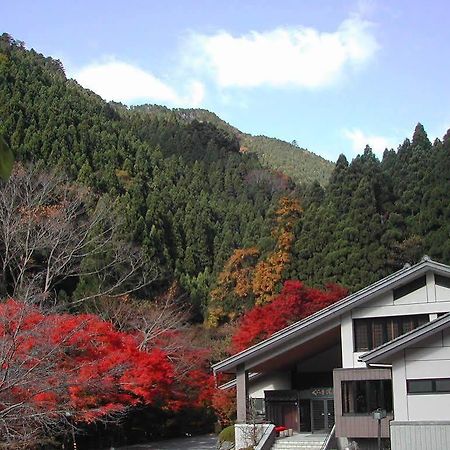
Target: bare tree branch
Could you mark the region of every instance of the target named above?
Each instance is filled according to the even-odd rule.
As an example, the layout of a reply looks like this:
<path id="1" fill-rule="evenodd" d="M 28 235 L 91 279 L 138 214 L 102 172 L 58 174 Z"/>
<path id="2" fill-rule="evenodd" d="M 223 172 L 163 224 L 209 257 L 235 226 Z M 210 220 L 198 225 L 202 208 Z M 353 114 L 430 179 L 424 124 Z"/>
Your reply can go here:
<path id="1" fill-rule="evenodd" d="M 73 293 L 73 286 L 80 281 L 84 281 L 85 289 L 77 289 L 73 301 L 74 306 L 105 295 L 119 297 L 136 291 L 150 284 L 156 279 L 158 271 L 154 265 L 148 263 L 140 249 L 124 240 L 120 222 L 114 213 L 109 198 L 101 198 L 97 201 L 87 189 L 69 184 L 66 179 L 54 173 L 42 173 L 35 169 L 17 166 L 8 182 L 3 185 L 0 191 L 0 294 L 34 302 L 55 300 L 59 291 L 70 285 Z"/>

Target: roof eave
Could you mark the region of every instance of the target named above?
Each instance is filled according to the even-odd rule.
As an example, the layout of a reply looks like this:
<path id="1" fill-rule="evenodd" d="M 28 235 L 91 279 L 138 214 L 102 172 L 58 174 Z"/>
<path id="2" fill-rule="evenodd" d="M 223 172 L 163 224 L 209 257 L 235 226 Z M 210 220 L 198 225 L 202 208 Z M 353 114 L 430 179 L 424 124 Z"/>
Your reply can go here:
<path id="1" fill-rule="evenodd" d="M 450 326 L 450 313 L 445 314 L 445 315 L 407 333 L 360 356 L 359 360 L 367 364 L 379 363 L 390 361 L 390 357 L 402 350 L 435 334 Z"/>
<path id="2" fill-rule="evenodd" d="M 310 316 L 295 323 L 275 333 L 267 339 L 248 348 L 211 366 L 214 373 L 234 373 L 237 367 L 256 355 L 256 354 L 269 351 L 271 348 L 291 339 L 299 333 L 308 331 L 323 323 L 333 319 L 351 309 L 364 298 L 366 301 L 388 290 L 393 289 L 407 279 L 430 270 L 440 273 L 450 274 L 450 267 L 426 258 L 413 266 L 401 269 L 388 276 L 357 292 L 348 296 L 334 304 L 315 313 Z"/>

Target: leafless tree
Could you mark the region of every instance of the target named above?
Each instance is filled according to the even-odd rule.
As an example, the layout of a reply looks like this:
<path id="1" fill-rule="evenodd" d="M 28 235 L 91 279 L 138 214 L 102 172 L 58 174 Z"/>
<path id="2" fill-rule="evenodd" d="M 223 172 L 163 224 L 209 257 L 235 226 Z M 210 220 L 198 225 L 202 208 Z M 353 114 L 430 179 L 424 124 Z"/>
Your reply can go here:
<path id="1" fill-rule="evenodd" d="M 98 199 L 86 189 L 69 183 L 65 178 L 53 172 L 45 173 L 36 169 L 17 166 L 8 181 L 0 186 L 0 290 L 0 295 L 6 295 L 25 300 L 52 302 L 58 291 L 69 284 L 72 286 L 82 279 L 88 286 L 84 289 L 77 289 L 77 296 L 72 300 L 75 305 L 91 299 L 108 296 L 119 297 L 138 290 L 155 280 L 157 273 L 155 266 L 147 263 L 140 249 L 123 240 L 120 223 L 113 211 L 112 200 L 106 197 Z"/>

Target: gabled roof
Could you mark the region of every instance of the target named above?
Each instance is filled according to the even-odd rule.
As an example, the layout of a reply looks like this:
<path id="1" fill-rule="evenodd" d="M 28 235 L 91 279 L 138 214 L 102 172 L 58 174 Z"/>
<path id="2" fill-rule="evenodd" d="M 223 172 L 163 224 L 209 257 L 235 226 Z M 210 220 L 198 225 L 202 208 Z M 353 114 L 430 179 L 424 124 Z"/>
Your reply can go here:
<path id="1" fill-rule="evenodd" d="M 381 294 L 404 284 L 429 271 L 448 276 L 450 272 L 450 267 L 434 261 L 425 256 L 420 262 L 412 266 L 406 266 L 402 269 L 321 310 L 275 333 L 268 338 L 240 352 L 213 365 L 212 368 L 215 373 L 221 372 L 234 373 L 238 365 L 249 363 L 257 358 L 264 359 L 270 359 L 272 353 L 298 338 L 306 335 L 318 327 L 329 324 L 341 315 Z"/>
<path id="2" fill-rule="evenodd" d="M 368 364 L 373 363 L 380 363 L 389 361 L 391 356 L 406 348 L 414 345 L 424 340 L 445 329 L 450 327 L 450 312 L 413 330 L 364 354 L 359 357 L 359 360 Z"/>

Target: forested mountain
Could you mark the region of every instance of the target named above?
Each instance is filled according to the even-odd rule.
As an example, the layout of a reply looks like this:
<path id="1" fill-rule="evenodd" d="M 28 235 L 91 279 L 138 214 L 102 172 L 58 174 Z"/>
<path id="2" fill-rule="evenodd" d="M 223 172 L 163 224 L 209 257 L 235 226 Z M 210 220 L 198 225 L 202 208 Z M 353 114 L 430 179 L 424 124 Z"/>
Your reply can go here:
<path id="1" fill-rule="evenodd" d="M 298 184 L 307 184 L 317 180 L 323 187 L 327 184 L 334 166 L 331 162 L 299 146 L 295 142 L 291 143 L 277 139 L 264 136 L 255 136 L 242 132 L 213 113 L 203 109 L 170 109 L 157 105 L 144 105 L 131 108 L 135 110 L 144 111 L 150 116 L 174 117 L 187 123 L 194 121 L 207 122 L 226 132 L 231 136 L 238 139 L 241 152 L 247 152 L 256 154 L 261 164 L 267 168 L 282 172 L 290 177 Z"/>
<path id="2" fill-rule="evenodd" d="M 408 263 L 415 263 L 425 254 L 446 264 L 450 263 L 450 130 L 442 139 L 431 144 L 422 125 L 418 124 L 415 129 L 412 140 L 406 139 L 397 151 L 386 150 L 380 162 L 368 147 L 349 164 L 342 154 L 338 160 L 329 185 L 324 191 L 317 183 L 311 186 L 305 200 L 305 211 L 296 231 L 296 239 L 289 276 L 319 285 L 325 281 L 336 281 L 355 290 L 375 281 Z"/>
<path id="3" fill-rule="evenodd" d="M 129 107 L 104 100 L 66 77 L 61 63 L 29 49 L 5 33 L 0 38 L 0 145 L 7 164 L 0 169 L 0 211 L 0 293 L 3 324 L 0 329 L 2 343 L 25 339 L 20 351 L 4 353 L 2 376 L 27 388 L 2 390 L 2 405 L 24 405 L 25 410 L 1 421 L 0 445 L 25 438 L 42 439 L 52 435 L 73 439 L 67 413 L 86 428 L 86 448 L 104 448 L 93 438 L 103 432 L 111 446 L 110 429 L 96 428 L 95 420 L 139 405 L 126 422 L 127 434 L 116 428 L 118 444 L 129 436 L 144 439 L 151 423 L 153 435 L 189 431 L 189 420 L 196 422 L 213 405 L 218 417 L 232 420 L 233 408 L 219 395 L 208 365 L 335 301 L 343 296 L 427 255 L 450 264 L 450 132 L 432 144 L 420 123 L 397 150 L 386 150 L 381 161 L 368 148 L 350 162 L 341 154 L 331 174 L 331 163 L 283 141 L 246 135 L 208 111 L 148 105 Z M 146 390 L 124 392 L 121 379 L 138 378 Z M 73 378 L 88 361 L 99 367 L 95 377 Z M 109 394 L 122 400 L 113 405 L 106 401 L 103 381 L 107 380 Z M 70 349 L 66 338 L 74 333 L 78 340 Z M 11 157 L 10 146 L 17 162 L 10 178 Z M 209 426 L 215 417 L 208 413 L 202 419 Z M 30 361 L 40 370 L 29 371 L 24 361 Z M 41 394 L 58 387 L 52 398 Z"/>
<path id="4" fill-rule="evenodd" d="M 149 264 L 158 268 L 158 280 L 140 295 L 151 297 L 177 279 L 200 320 L 207 309 L 211 290 L 221 287 L 230 267 L 242 269 L 249 284 L 241 293 L 245 298 L 245 310 L 261 296 L 261 279 L 271 279 L 270 290 L 262 296 L 270 300 L 286 279 L 298 279 L 314 285 L 337 281 L 354 291 L 427 254 L 446 263 L 450 263 L 450 182 L 450 134 L 431 144 L 421 124 L 417 126 L 411 141 L 407 139 L 397 151 L 387 150 L 380 162 L 369 148 L 349 163 L 343 155 L 339 158 L 327 186 L 320 186 L 326 177 L 308 175 L 314 182 L 297 188 L 284 174 L 265 168 L 252 151 L 243 151 L 244 144 L 256 139 L 263 154 L 275 141 L 244 135 L 208 111 L 184 109 L 171 110 L 151 105 L 128 108 L 121 104 L 109 103 L 66 77 L 60 62 L 26 49 L 7 35 L 2 35 L 0 51 L 0 131 L 12 148 L 18 160 L 45 168 L 56 167 L 67 173 L 71 180 L 88 187 L 96 199 L 107 195 L 112 209 L 124 222 L 122 237 L 142 248 Z M 300 200 L 299 216 L 285 228 L 277 214 L 286 198 Z M 219 297 L 242 312 L 243 304 L 227 280 L 228 291 Z M 243 266 L 236 251 L 248 258 Z M 227 317 L 238 316 L 228 310 Z"/>
<path id="5" fill-rule="evenodd" d="M 152 285 L 153 289 L 166 286 L 176 278 L 181 282 L 197 312 L 201 313 L 212 279 L 236 247 L 260 244 L 264 246 L 272 240 L 266 217 L 273 209 L 280 194 L 292 189 L 293 184 L 280 175 L 263 169 L 254 155 L 240 153 L 237 139 L 212 124 L 195 120 L 186 122 L 173 117 L 150 116 L 141 110 L 129 110 L 121 105 L 109 104 L 93 93 L 82 88 L 74 80 L 67 80 L 60 62 L 26 49 L 7 35 L 2 35 L 0 51 L 0 133 L 4 135 L 18 160 L 47 168 L 55 167 L 67 173 L 70 179 L 89 187 L 94 196 L 100 197 L 107 193 L 112 202 L 111 207 L 125 222 L 124 233 L 129 239 L 143 248 L 148 262 L 158 268 L 158 281 Z"/>

